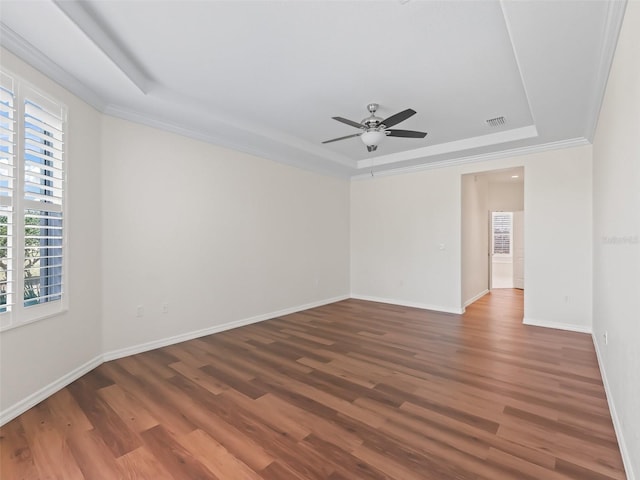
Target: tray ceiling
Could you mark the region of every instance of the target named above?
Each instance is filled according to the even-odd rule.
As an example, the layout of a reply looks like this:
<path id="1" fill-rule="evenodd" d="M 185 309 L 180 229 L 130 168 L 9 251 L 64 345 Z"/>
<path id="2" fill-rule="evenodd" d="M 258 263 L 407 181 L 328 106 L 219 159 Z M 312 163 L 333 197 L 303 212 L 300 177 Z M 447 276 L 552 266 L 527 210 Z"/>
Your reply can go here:
<path id="1" fill-rule="evenodd" d="M 439 165 L 540 148 L 551 148 L 589 142 L 593 133 L 625 5 L 617 1 L 528 2 L 396 1 L 179 1 L 110 1 L 68 2 L 4 0 L 0 12 L 1 44 L 106 113 L 156 126 L 279 161 L 327 173 L 352 177 L 367 171 Z M 382 118 L 410 107 L 419 113 L 396 127 L 429 132 L 425 139 L 385 138 L 375 153 L 369 153 L 358 138 L 322 145 L 321 141 L 358 132 L 354 128 L 331 119 L 336 115 L 358 121 L 367 116 L 366 104 L 379 103 Z M 505 124 L 492 128 L 485 120 L 505 116 Z"/>

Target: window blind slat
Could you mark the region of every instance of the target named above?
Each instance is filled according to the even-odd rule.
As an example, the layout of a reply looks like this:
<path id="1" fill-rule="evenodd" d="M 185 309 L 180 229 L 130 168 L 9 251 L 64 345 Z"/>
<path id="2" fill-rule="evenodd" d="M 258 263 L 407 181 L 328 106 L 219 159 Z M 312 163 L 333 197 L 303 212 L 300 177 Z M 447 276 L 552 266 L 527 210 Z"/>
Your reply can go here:
<path id="1" fill-rule="evenodd" d="M 54 171 L 50 176 L 48 171 L 44 168 L 44 172 L 39 171 L 29 170 L 25 172 L 25 182 L 32 185 L 45 187 L 50 187 L 54 188 L 58 190 L 64 190 L 64 181 L 63 179 L 53 175 Z"/>
<path id="2" fill-rule="evenodd" d="M 54 156 L 49 156 L 34 150 L 29 149 L 27 148 L 28 151 L 24 153 L 44 160 L 52 162 L 56 162 L 56 161 L 60 163 L 58 170 L 62 170 L 62 162 L 63 162 L 62 158 L 58 158 Z M 40 164 L 26 158 L 26 163 L 27 165 L 31 164 L 40 168 L 44 167 L 46 165 Z M 57 168 L 54 166 L 46 166 L 46 168 Z"/>
<path id="3" fill-rule="evenodd" d="M 57 198 L 61 198 L 62 194 L 62 188 L 59 188 L 53 185 L 49 185 L 37 182 L 31 181 L 25 181 L 25 186 L 26 190 L 30 193 L 34 193 L 47 196 L 48 195 Z M 39 190 L 35 192 L 33 190 Z M 53 181 L 49 183 L 54 183 Z"/>
<path id="4" fill-rule="evenodd" d="M 29 173 L 35 173 L 60 179 L 64 178 L 63 162 L 55 159 L 54 157 L 50 157 L 43 155 L 38 155 L 39 158 L 48 162 L 48 164 L 30 159 L 26 159 L 25 164 L 25 171 Z"/>
<path id="5" fill-rule="evenodd" d="M 63 120 L 61 106 L 55 109 L 61 109 L 57 112 L 53 112 L 49 109 L 44 108 L 40 105 L 29 99 L 25 99 L 25 120 L 29 121 L 32 118 L 62 133 Z"/>
<path id="6" fill-rule="evenodd" d="M 55 147 L 33 139 L 34 138 L 25 138 L 25 149 L 27 149 L 39 153 L 43 153 L 39 151 L 44 149 L 47 153 L 48 151 L 47 156 L 57 159 L 61 159 L 62 155 L 62 150 Z"/>
<path id="7" fill-rule="evenodd" d="M 25 117 L 26 121 L 34 126 L 51 133 L 54 138 L 62 142 L 63 133 L 60 128 L 55 126 L 39 120 L 35 117 L 29 115 Z"/>
<path id="8" fill-rule="evenodd" d="M 13 129 L 8 127 L 10 126 L 6 124 L 8 123 L 3 121 L 3 118 L 0 114 L 0 135 L 4 135 L 9 137 L 12 139 L 14 134 Z M 0 108 L 0 113 L 2 113 L 2 111 Z"/>
<path id="9" fill-rule="evenodd" d="M 39 194 L 30 192 L 25 192 L 24 199 L 34 202 L 38 202 L 38 208 L 45 208 L 45 207 L 49 208 L 48 205 L 62 205 L 62 198 L 60 197 L 44 195 Z"/>
<path id="10" fill-rule="evenodd" d="M 11 152 L 14 147 L 14 143 L 11 141 L 4 139 L 0 138 L 0 147 L 5 147 L 9 149 L 9 152 Z"/>
<path id="11" fill-rule="evenodd" d="M 5 103 L 9 102 L 13 102 L 14 95 L 13 94 L 11 86 L 7 89 L 5 89 L 3 85 L 1 89 L 0 87 L 0 102 Z"/>
<path id="12" fill-rule="evenodd" d="M 26 308 L 31 306 L 40 304 L 45 303 L 52 300 L 60 300 L 64 292 L 63 291 L 60 284 L 60 292 L 54 294 L 44 295 L 28 299 L 26 297 L 24 303 Z"/>
<path id="13" fill-rule="evenodd" d="M 45 145 L 53 147 L 58 151 L 62 151 L 63 147 L 63 142 L 54 137 L 49 134 L 42 132 L 27 125 L 25 129 L 26 134 L 29 136 L 30 140 L 35 141 L 39 144 L 41 143 Z"/>
<path id="14" fill-rule="evenodd" d="M 37 200 L 33 200 L 29 198 L 25 198 L 23 202 L 25 209 L 43 211 L 54 213 L 61 213 L 62 211 L 61 205 L 57 203 L 47 203 Z"/>

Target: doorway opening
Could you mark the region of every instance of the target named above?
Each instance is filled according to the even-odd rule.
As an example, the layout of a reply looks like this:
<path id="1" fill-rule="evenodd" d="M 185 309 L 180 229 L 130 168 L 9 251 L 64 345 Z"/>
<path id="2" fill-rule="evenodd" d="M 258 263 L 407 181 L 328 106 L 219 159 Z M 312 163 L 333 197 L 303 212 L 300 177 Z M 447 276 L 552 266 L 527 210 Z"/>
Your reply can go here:
<path id="1" fill-rule="evenodd" d="M 501 288 L 511 288 L 524 289 L 526 274 L 524 267 L 525 252 L 524 233 L 525 214 L 524 203 L 524 166 L 505 169 L 481 172 L 462 175 L 461 255 L 462 277 L 461 294 L 462 306 L 465 307 L 479 299 L 492 289 Z"/>
<path id="2" fill-rule="evenodd" d="M 490 214 L 490 230 L 489 281 L 489 290 L 496 288 L 511 288 L 524 289 L 524 211 L 513 212 L 493 211 Z"/>

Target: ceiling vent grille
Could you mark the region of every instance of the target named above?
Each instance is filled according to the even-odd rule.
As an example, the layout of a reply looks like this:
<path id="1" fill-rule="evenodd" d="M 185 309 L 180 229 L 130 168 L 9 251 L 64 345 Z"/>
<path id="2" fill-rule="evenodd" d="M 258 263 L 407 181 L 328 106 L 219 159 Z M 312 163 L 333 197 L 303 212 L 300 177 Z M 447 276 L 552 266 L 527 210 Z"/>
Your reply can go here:
<path id="1" fill-rule="evenodd" d="M 505 117 L 501 116 L 499 117 L 498 117 L 486 120 L 486 123 L 491 127 L 497 127 L 505 125 L 506 121 L 505 122 Z"/>

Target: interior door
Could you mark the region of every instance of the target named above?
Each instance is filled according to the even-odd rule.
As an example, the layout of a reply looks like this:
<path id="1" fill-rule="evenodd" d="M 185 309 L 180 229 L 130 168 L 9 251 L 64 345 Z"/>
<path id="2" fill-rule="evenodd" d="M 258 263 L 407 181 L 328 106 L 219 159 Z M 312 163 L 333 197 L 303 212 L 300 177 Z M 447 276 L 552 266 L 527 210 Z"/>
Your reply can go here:
<path id="1" fill-rule="evenodd" d="M 513 284 L 514 288 L 524 289 L 524 211 L 518 211 L 513 213 Z"/>

